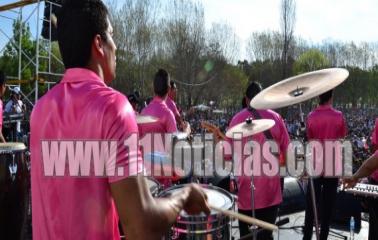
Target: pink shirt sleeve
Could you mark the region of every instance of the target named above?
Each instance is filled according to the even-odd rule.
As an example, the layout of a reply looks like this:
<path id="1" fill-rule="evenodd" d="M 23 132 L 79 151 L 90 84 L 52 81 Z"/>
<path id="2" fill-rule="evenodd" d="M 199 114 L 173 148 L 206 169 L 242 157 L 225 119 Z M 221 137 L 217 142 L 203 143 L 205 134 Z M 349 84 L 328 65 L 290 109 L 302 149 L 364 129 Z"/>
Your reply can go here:
<path id="1" fill-rule="evenodd" d="M 138 140 L 139 136 L 138 131 L 138 127 L 136 121 L 135 114 L 132 107 L 128 101 L 121 100 L 113 104 L 118 105 L 105 116 L 110 119 L 108 128 L 109 130 L 106 135 L 106 139 L 117 141 L 117 148 L 116 163 L 110 161 L 106 163 L 107 169 L 111 169 L 115 167 L 115 176 L 109 177 L 109 182 L 115 182 L 131 176 L 135 176 L 139 173 L 143 171 L 143 164 L 141 154 L 138 147 Z"/>
<path id="2" fill-rule="evenodd" d="M 169 114 L 167 114 L 166 127 L 166 132 L 169 133 L 173 133 L 178 131 L 177 128 L 177 124 L 174 116 L 172 111 L 169 111 Z"/>

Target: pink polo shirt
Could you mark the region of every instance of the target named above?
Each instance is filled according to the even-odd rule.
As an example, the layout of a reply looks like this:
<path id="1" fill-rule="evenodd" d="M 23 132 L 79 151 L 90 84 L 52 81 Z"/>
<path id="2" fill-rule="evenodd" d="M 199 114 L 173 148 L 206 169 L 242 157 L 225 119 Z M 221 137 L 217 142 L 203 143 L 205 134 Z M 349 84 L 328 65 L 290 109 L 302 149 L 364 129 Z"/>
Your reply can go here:
<path id="1" fill-rule="evenodd" d="M 147 133 L 172 133 L 177 132 L 176 120 L 172 111 L 168 107 L 164 99 L 157 96 L 155 96 L 148 106 L 142 110 L 141 115 L 147 115 L 152 116 L 158 118 L 158 121 L 155 123 L 145 124 L 139 125 L 140 135 L 143 136 Z"/>
<path id="2" fill-rule="evenodd" d="M 261 209 L 276 205 L 282 202 L 282 196 L 281 192 L 280 179 L 279 175 L 274 176 L 254 176 L 255 196 L 255 209 Z M 272 136 L 278 145 L 280 153 L 285 153 L 289 144 L 289 136 L 284 122 L 279 114 L 271 110 L 258 110 L 258 112 L 262 118 L 275 120 L 275 125 L 270 130 Z M 238 209 L 248 210 L 251 209 L 251 202 L 250 177 L 246 176 L 237 176 L 238 190 Z M 254 118 L 251 112 L 247 109 L 244 109 L 236 114 L 233 118 L 228 128 L 230 128 L 244 121 L 250 117 Z M 248 141 L 253 140 L 261 144 L 262 145 L 266 140 L 265 136 L 262 132 L 251 137 L 246 137 L 242 139 L 242 150 Z M 241 162 L 236 162 L 236 168 L 240 167 Z M 247 156 L 244 155 L 242 159 L 245 161 Z M 226 141 L 232 142 L 231 138 Z"/>
<path id="3" fill-rule="evenodd" d="M 176 105 L 176 104 L 173 99 L 171 99 L 168 95 L 166 99 L 166 104 L 168 107 L 173 113 L 175 117 L 176 121 L 181 117 Z"/>
<path id="4" fill-rule="evenodd" d="M 316 108 L 311 112 L 309 114 L 307 118 L 307 136 L 309 140 L 317 140 L 321 141 L 328 140 L 339 140 L 343 138 L 347 135 L 347 128 L 345 120 L 343 115 L 341 111 L 336 110 L 329 104 L 327 105 L 321 105 Z M 336 154 L 335 161 L 335 166 L 336 172 L 340 172 L 342 165 L 342 155 Z M 324 158 L 325 159 L 316 159 L 316 161 L 323 161 L 322 165 L 326 171 L 327 164 L 333 164 L 333 160 L 332 162 Z M 333 159 L 333 153 L 332 156 Z"/>
<path id="5" fill-rule="evenodd" d="M 66 71 L 61 82 L 45 94 L 36 104 L 31 115 L 31 178 L 33 239 L 43 240 L 58 239 L 70 240 L 79 239 L 120 239 L 118 224 L 118 217 L 112 197 L 109 184 L 135 174 L 142 169 L 140 155 L 136 151 L 127 151 L 123 143 L 132 133 L 138 133 L 134 111 L 125 96 L 109 87 L 92 71 L 79 68 L 71 68 Z M 93 173 L 93 166 L 90 170 L 90 176 L 74 177 L 69 173 L 70 162 L 65 162 L 64 176 L 57 177 L 51 176 L 46 176 L 45 168 L 46 160 L 42 156 L 42 140 L 84 140 L 115 140 L 117 144 L 117 155 L 115 162 L 115 168 L 123 167 L 125 174 L 97 177 Z M 110 158 L 104 158 L 105 166 L 110 166 Z M 83 160 L 79 158 L 74 161 Z"/>

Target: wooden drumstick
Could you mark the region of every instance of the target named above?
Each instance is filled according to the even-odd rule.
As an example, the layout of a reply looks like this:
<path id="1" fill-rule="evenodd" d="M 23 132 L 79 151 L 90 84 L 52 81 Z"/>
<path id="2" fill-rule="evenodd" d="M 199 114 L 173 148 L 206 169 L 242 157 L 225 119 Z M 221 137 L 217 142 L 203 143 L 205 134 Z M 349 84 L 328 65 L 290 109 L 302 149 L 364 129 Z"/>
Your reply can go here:
<path id="1" fill-rule="evenodd" d="M 224 210 L 215 206 L 211 205 L 209 205 L 210 208 L 227 216 L 235 218 L 246 223 L 258 226 L 267 230 L 275 231 L 279 229 L 278 228 L 276 225 L 253 218 L 243 214 L 238 213 L 228 210 Z"/>

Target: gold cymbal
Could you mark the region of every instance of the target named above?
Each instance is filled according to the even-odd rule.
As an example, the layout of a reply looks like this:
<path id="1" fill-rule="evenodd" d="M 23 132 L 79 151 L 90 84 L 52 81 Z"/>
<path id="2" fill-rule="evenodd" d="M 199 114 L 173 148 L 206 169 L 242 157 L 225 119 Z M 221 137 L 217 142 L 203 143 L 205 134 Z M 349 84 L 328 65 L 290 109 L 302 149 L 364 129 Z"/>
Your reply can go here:
<path id="1" fill-rule="evenodd" d="M 334 88 L 346 80 L 350 73 L 346 69 L 338 68 L 330 68 L 311 72 L 292 77 L 281 81 L 263 90 L 250 101 L 250 106 L 256 109 L 276 109 L 296 104 L 320 95 Z"/>
<path id="2" fill-rule="evenodd" d="M 226 135 L 229 138 L 233 138 L 237 136 L 233 134 L 238 134 L 236 133 L 242 134 L 242 137 L 246 137 L 260 133 L 273 127 L 275 124 L 274 120 L 268 119 L 253 119 L 253 120 L 249 118 L 250 119 L 246 119 L 246 121 L 236 125 L 233 127 L 227 130 Z"/>

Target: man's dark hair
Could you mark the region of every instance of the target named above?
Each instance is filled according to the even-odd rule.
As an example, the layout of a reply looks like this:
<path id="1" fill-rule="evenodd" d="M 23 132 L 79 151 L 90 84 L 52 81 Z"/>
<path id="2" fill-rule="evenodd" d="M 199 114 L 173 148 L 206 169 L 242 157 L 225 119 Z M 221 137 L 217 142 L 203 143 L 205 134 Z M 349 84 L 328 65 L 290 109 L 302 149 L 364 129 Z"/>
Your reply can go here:
<path id="1" fill-rule="evenodd" d="M 0 86 L 5 84 L 6 80 L 6 76 L 4 72 L 0 70 Z"/>
<path id="2" fill-rule="evenodd" d="M 169 80 L 169 75 L 167 71 L 163 69 L 159 69 L 155 75 L 153 86 L 154 86 L 154 93 L 160 97 L 163 97 L 168 93 L 170 81 Z"/>
<path id="3" fill-rule="evenodd" d="M 98 33 L 105 42 L 107 40 L 106 33 L 108 27 L 108 10 L 101 0 L 66 0 L 59 12 L 57 21 L 58 39 L 59 46 L 65 68 L 86 67 L 90 61 L 92 42 L 95 37 Z"/>
<path id="4" fill-rule="evenodd" d="M 170 81 L 170 85 L 171 89 L 176 89 L 177 87 L 175 82 L 174 81 Z"/>
<path id="5" fill-rule="evenodd" d="M 246 91 L 245 95 L 251 100 L 260 92 L 262 91 L 262 87 L 260 83 L 256 82 L 251 82 L 248 87 Z"/>
<path id="6" fill-rule="evenodd" d="M 332 97 L 333 95 L 333 90 L 330 90 L 324 93 L 319 96 L 319 104 L 322 105 L 326 104 Z"/>

